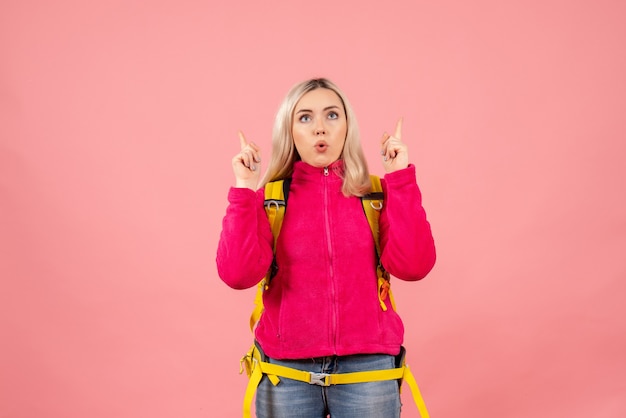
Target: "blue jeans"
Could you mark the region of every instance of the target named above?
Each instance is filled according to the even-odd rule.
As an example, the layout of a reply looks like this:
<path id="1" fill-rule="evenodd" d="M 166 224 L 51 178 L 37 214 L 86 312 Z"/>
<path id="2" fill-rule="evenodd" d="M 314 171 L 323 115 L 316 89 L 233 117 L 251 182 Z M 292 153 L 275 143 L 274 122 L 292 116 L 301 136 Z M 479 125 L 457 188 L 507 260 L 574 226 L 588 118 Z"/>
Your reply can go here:
<path id="1" fill-rule="evenodd" d="M 257 418 L 325 418 L 329 415 L 333 418 L 399 418 L 401 406 L 398 381 L 394 380 L 351 384 L 335 385 L 324 387 L 280 377 L 280 382 L 276 387 L 264 375 L 257 389 L 255 408 Z M 269 362 L 305 371 L 320 373 L 342 373 L 375 370 L 390 369 L 395 367 L 395 360 L 393 356 L 376 354 L 372 355 L 332 356 L 302 360 L 282 360 L 268 359 Z"/>

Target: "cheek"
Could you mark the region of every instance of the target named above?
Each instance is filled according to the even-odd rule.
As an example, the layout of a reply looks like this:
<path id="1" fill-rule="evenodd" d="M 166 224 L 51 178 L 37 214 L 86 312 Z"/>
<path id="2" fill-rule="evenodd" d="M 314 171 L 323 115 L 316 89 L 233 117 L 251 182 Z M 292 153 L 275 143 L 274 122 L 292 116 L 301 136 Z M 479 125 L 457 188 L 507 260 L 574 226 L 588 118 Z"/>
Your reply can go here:
<path id="1" fill-rule="evenodd" d="M 297 143 L 301 142 L 301 135 L 297 128 L 293 128 L 292 131 L 292 136 L 295 143 Z"/>
<path id="2" fill-rule="evenodd" d="M 339 135 L 343 138 L 345 138 L 347 134 L 347 124 L 345 121 L 341 120 L 342 121 L 338 121 L 338 122 L 335 126 L 336 131 L 338 135 Z"/>
<path id="3" fill-rule="evenodd" d="M 297 152 L 301 155 L 302 148 L 303 148 L 304 138 L 302 134 L 296 129 L 292 129 L 292 135 L 295 147 Z"/>
<path id="4" fill-rule="evenodd" d="M 338 130 L 337 133 L 337 140 L 341 141 L 344 145 L 347 135 L 347 128 L 348 127 L 344 126 Z"/>

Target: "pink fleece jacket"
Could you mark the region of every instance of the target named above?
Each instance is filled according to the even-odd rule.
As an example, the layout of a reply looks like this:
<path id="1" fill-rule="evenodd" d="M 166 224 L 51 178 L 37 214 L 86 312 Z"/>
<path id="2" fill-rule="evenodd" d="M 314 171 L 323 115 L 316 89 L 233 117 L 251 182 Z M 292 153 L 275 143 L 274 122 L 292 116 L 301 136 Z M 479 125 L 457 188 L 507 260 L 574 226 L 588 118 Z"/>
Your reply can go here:
<path id="1" fill-rule="evenodd" d="M 403 340 L 403 323 L 387 301 L 388 310 L 383 312 L 378 301 L 375 253 L 375 245 L 359 198 L 342 196 L 342 161 L 336 161 L 327 171 L 299 162 L 295 164 L 285 217 L 277 245 L 276 256 L 278 271 L 264 295 L 264 311 L 255 332 L 256 339 L 268 356 L 279 359 L 297 359 L 336 355 L 367 354 L 377 353 L 397 355 Z M 421 203 L 421 195 L 415 179 L 415 168 L 411 165 L 406 169 L 386 174 L 382 182 L 385 198 L 379 222 L 382 265 L 394 276 L 403 280 L 414 281 L 425 277 L 435 263 L 435 249 L 430 227 Z M 273 259 L 271 230 L 263 206 L 264 195 L 262 189 L 256 192 L 243 188 L 231 188 L 228 196 L 229 202 L 217 251 L 217 271 L 224 282 L 235 289 L 249 288 L 256 285 L 266 273 Z"/>

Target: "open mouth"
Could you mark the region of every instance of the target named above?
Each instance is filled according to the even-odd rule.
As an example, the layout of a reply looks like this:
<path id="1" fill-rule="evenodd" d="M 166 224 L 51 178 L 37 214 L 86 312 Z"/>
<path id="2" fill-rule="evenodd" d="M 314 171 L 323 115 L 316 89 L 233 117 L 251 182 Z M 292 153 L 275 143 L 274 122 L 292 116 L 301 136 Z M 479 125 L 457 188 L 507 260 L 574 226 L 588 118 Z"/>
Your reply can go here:
<path id="1" fill-rule="evenodd" d="M 317 151 L 322 152 L 324 151 L 328 148 L 328 144 L 327 143 L 323 141 L 320 141 L 315 144 L 315 147 Z"/>

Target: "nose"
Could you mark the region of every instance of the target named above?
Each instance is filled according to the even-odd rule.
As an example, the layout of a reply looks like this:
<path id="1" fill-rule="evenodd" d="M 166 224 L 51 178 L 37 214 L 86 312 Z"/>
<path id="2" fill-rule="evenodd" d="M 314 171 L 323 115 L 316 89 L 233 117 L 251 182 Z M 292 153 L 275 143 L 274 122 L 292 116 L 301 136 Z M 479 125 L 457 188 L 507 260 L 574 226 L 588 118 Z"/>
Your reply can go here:
<path id="1" fill-rule="evenodd" d="M 326 131 L 324 125 L 322 121 L 320 121 L 316 124 L 315 128 L 314 133 L 316 136 L 326 134 Z"/>

